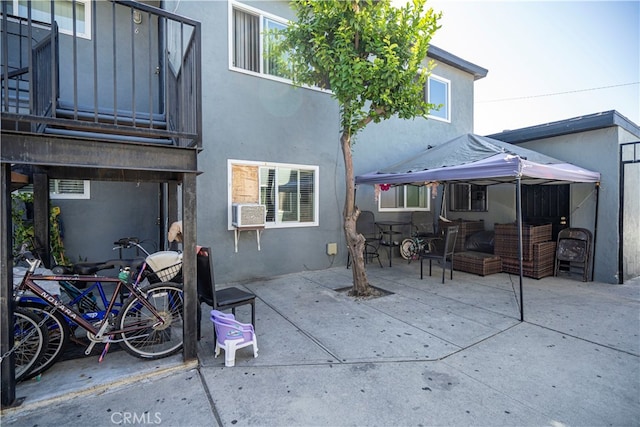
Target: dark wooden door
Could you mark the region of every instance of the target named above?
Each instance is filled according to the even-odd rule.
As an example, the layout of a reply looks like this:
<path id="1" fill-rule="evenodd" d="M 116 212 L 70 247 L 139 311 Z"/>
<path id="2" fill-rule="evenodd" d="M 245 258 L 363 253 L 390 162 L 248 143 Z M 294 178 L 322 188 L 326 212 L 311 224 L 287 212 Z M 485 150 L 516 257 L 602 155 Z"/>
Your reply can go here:
<path id="1" fill-rule="evenodd" d="M 556 240 L 559 231 L 569 226 L 570 204 L 569 200 L 570 190 L 570 186 L 567 184 L 563 185 L 522 185 L 522 208 L 523 222 L 526 224 L 539 224 L 552 223 L 552 239 Z"/>

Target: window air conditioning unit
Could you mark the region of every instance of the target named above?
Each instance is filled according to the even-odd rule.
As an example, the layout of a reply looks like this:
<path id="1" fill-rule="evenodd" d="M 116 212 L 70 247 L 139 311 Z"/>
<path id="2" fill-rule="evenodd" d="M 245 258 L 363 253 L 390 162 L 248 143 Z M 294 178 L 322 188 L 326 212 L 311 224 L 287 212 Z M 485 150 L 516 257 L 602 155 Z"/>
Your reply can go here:
<path id="1" fill-rule="evenodd" d="M 264 226 L 266 219 L 266 206 L 258 204 L 232 204 L 232 225 L 237 228 L 246 227 Z"/>

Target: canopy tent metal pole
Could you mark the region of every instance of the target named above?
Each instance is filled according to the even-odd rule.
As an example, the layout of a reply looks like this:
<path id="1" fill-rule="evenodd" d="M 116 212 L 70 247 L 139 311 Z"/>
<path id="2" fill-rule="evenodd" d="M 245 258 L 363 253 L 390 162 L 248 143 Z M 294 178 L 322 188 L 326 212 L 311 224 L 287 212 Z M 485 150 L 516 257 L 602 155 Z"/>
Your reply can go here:
<path id="1" fill-rule="evenodd" d="M 591 256 L 591 281 L 595 280 L 594 279 L 595 254 L 596 252 L 597 229 L 598 225 L 598 218 L 599 200 L 600 182 L 596 182 L 595 185 L 596 196 L 595 207 L 594 225 L 593 238 L 593 250 Z"/>
<path id="2" fill-rule="evenodd" d="M 447 219 L 446 202 L 447 204 L 447 188 L 450 185 L 446 182 L 442 182 L 442 189 L 441 193 L 439 214 L 437 218 L 434 218 L 435 223 L 434 226 L 437 233 L 441 233 L 440 226 L 440 217 Z"/>
<path id="3" fill-rule="evenodd" d="M 516 208 L 518 236 L 518 247 L 519 269 L 519 280 L 520 302 L 520 322 L 524 321 L 523 292 L 523 243 L 522 220 L 521 184 L 521 178 L 519 175 L 516 179 Z"/>

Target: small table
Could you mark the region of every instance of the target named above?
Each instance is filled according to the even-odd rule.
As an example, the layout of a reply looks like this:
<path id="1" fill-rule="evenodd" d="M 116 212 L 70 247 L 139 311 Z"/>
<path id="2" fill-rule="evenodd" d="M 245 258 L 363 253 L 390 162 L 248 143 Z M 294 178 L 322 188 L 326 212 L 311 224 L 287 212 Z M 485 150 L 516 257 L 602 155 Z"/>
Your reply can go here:
<path id="1" fill-rule="evenodd" d="M 376 221 L 375 223 L 380 229 L 383 236 L 383 243 L 381 244 L 388 246 L 389 267 L 393 266 L 392 265 L 392 258 L 393 252 L 392 250 L 394 246 L 399 246 L 401 242 L 395 243 L 393 239 L 395 235 L 399 235 L 403 234 L 399 231 L 393 229 L 399 227 L 405 227 L 410 225 L 410 222 L 404 221 L 389 221 Z M 386 244 L 384 243 L 384 239 L 385 235 L 388 239 Z"/>

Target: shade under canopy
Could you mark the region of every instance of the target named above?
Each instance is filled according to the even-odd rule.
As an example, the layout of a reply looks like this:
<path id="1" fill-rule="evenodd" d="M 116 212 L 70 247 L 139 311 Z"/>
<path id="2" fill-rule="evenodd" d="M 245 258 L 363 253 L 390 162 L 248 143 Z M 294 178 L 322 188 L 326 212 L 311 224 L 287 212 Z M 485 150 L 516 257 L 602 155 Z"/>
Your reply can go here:
<path id="1" fill-rule="evenodd" d="M 477 184 L 484 185 L 514 181 L 520 177 L 522 184 L 561 184 L 575 182 L 599 182 L 600 173 L 587 170 L 528 149 L 474 134 L 465 134 L 446 142 L 427 149 L 415 156 L 375 172 L 357 176 L 355 180 L 356 184 L 422 184 L 430 182 L 473 182 Z"/>
<path id="2" fill-rule="evenodd" d="M 484 185 L 503 183 L 514 183 L 516 188 L 516 218 L 518 230 L 518 246 L 520 297 L 520 320 L 524 322 L 523 280 L 521 184 L 532 184 L 599 183 L 600 173 L 587 170 L 528 149 L 493 139 L 472 134 L 465 134 L 444 143 L 428 148 L 417 155 L 396 164 L 372 173 L 356 176 L 355 184 L 410 184 L 421 185 L 432 182 L 446 183 L 451 182 L 463 182 Z M 596 204 L 595 224 L 597 225 L 597 195 Z"/>

